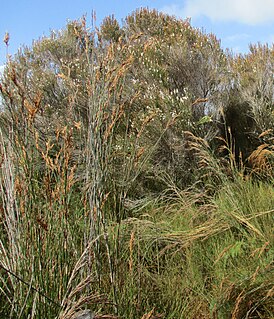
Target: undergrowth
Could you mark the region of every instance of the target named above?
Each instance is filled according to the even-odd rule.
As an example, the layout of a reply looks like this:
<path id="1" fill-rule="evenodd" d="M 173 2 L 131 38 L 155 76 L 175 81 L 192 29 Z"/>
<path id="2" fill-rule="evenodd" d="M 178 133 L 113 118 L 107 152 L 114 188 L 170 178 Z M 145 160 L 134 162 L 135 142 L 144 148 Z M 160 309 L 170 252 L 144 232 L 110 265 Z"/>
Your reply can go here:
<path id="1" fill-rule="evenodd" d="M 183 21 L 144 8 L 130 15 L 121 29 L 114 17 L 107 18 L 100 29 L 88 29 L 85 19 L 68 24 L 67 28 L 35 43 L 8 61 L 0 86 L 3 105 L 0 127 L 0 318 L 37 318 L 78 319 L 88 310 L 93 318 L 240 319 L 269 319 L 274 317 L 274 235 L 273 136 L 270 86 L 269 73 L 259 64 L 261 56 L 272 61 L 267 47 L 252 48 L 251 56 L 232 58 L 223 53 L 216 38 L 191 27 L 188 20 Z M 266 82 L 263 98 L 253 87 L 258 81 L 248 67 L 250 59 L 256 62 Z M 247 127 L 242 128 L 231 109 L 238 112 Z M 240 77 L 238 70 L 242 64 L 246 67 Z M 155 21 L 153 31 L 146 23 Z M 235 90 L 235 82 L 242 85 Z M 220 111 L 220 100 L 225 106 Z M 242 97 L 250 104 L 242 103 Z"/>

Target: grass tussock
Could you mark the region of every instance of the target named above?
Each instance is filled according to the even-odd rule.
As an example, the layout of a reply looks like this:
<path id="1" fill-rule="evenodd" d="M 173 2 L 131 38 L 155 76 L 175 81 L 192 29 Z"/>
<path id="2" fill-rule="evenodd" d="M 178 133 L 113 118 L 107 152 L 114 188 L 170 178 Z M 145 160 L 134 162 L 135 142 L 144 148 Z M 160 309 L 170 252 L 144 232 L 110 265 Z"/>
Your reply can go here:
<path id="1" fill-rule="evenodd" d="M 260 46 L 245 57 L 231 57 L 222 51 L 216 38 L 191 27 L 190 23 L 142 8 L 127 18 L 122 28 L 113 16 L 105 19 L 101 27 L 88 29 L 85 18 L 68 24 L 67 28 L 35 43 L 9 60 L 0 84 L 3 106 L 0 121 L 0 318 L 38 318 L 79 319 L 86 315 L 94 318 L 187 319 L 231 318 L 236 319 L 272 319 L 274 314 L 274 235 L 273 140 L 273 114 L 269 74 L 260 63 L 272 64 L 270 48 Z M 252 61 L 258 71 L 255 76 L 248 67 Z M 261 79 L 265 79 L 264 89 L 260 91 Z"/>

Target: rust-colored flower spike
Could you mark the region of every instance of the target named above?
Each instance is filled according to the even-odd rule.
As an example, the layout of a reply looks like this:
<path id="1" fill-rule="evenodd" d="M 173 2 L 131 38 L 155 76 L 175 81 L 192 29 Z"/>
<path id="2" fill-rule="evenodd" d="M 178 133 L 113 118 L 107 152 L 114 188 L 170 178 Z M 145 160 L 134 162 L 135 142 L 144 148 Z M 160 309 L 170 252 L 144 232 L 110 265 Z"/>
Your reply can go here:
<path id="1" fill-rule="evenodd" d="M 7 46 L 8 46 L 10 38 L 10 36 L 8 32 L 6 32 L 4 37 L 3 41 L 6 45 Z"/>

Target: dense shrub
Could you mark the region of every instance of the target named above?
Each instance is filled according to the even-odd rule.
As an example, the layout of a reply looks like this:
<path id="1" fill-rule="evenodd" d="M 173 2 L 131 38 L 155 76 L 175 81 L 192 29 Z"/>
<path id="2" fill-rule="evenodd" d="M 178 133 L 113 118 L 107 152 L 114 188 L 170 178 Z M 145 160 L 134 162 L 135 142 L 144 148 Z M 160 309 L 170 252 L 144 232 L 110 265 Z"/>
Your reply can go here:
<path id="1" fill-rule="evenodd" d="M 273 98 L 273 46 L 252 45 L 248 54 L 234 56 L 222 50 L 215 36 L 192 27 L 189 20 L 180 20 L 153 10 L 140 9 L 129 15 L 121 26 L 114 16 L 106 17 L 98 29 L 89 28 L 85 18 L 68 24 L 65 28 L 37 41 L 29 48 L 24 48 L 8 61 L 0 86 L 3 108 L 0 115 L 0 150 L 1 154 L 0 199 L 0 313 L 2 317 L 21 318 L 78 318 L 80 311 L 88 308 L 95 312 L 97 318 L 231 318 L 271 318 L 273 314 L 273 175 L 273 127 L 274 121 Z"/>

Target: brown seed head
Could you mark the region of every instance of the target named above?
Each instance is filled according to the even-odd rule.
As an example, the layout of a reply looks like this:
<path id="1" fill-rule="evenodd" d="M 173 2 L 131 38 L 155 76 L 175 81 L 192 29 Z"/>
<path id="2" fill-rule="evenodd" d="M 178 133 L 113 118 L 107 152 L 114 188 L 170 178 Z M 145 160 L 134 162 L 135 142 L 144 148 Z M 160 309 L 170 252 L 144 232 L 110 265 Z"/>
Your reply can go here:
<path id="1" fill-rule="evenodd" d="M 6 45 L 7 46 L 8 46 L 10 38 L 10 36 L 8 32 L 6 32 L 4 37 L 3 41 Z"/>

